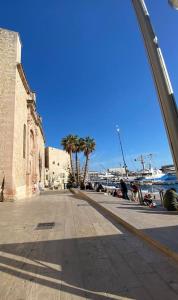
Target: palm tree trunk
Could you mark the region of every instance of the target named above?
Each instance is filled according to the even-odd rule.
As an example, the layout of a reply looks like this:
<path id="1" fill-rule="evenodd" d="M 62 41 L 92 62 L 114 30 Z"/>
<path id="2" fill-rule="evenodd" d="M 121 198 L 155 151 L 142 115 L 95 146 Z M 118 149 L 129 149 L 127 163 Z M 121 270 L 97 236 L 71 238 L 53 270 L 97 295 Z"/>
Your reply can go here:
<path id="1" fill-rule="evenodd" d="M 78 183 L 80 184 L 81 177 L 80 172 L 80 160 L 78 160 Z"/>
<path id="2" fill-rule="evenodd" d="M 78 186 L 79 183 L 79 177 L 78 164 L 78 154 L 76 151 L 75 155 L 76 163 L 76 180 Z"/>
<path id="3" fill-rule="evenodd" d="M 86 176 L 87 172 L 88 165 L 89 155 L 86 155 L 86 159 L 84 171 L 83 183 L 85 183 Z"/>
<path id="4" fill-rule="evenodd" d="M 72 151 L 70 151 L 69 155 L 70 153 L 70 158 L 71 172 L 75 181 L 75 176 L 73 166 L 72 153 Z"/>

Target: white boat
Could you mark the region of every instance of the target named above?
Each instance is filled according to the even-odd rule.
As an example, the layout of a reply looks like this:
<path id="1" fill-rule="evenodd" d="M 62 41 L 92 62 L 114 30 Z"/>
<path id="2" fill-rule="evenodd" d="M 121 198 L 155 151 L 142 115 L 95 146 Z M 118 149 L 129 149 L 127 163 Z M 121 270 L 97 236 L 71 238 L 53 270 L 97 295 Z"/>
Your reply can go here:
<path id="1" fill-rule="evenodd" d="M 146 169 L 142 171 L 141 172 L 141 176 L 146 180 L 153 180 L 160 179 L 166 174 L 164 173 L 159 169 L 155 169 L 151 168 L 152 169 Z"/>
<path id="2" fill-rule="evenodd" d="M 138 176 L 136 180 L 140 182 L 146 183 L 161 184 L 174 184 L 178 183 L 178 181 L 175 174 L 166 174 L 161 171 L 162 170 L 156 169 L 148 169 L 150 170 L 145 170 L 141 172 L 140 173 L 141 176 Z"/>
<path id="3" fill-rule="evenodd" d="M 157 180 L 161 179 L 165 174 L 161 171 L 156 169 L 152 169 L 146 170 L 146 169 L 144 170 L 139 172 L 137 175 L 136 179 L 139 183 L 148 184 L 150 183 L 151 184 Z"/>

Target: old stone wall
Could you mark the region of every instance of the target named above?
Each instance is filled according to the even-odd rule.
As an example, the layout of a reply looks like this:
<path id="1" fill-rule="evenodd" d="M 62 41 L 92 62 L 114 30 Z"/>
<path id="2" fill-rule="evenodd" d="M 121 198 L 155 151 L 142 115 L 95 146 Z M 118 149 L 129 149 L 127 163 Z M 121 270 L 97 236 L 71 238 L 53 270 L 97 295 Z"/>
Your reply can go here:
<path id="1" fill-rule="evenodd" d="M 44 185 L 45 168 L 45 145 L 44 138 L 41 131 L 39 127 L 38 128 L 38 148 L 39 152 L 38 159 L 38 180 L 41 181 L 42 185 Z M 41 162 L 41 168 L 40 167 L 40 160 Z M 40 168 L 41 170 L 40 172 Z"/>
<path id="2" fill-rule="evenodd" d="M 16 75 L 16 66 L 19 61 L 20 57 L 20 51 L 18 48 L 20 43 L 19 38 L 17 33 L 6 30 L 0 29 L 0 134 L 0 186 L 5 175 L 5 186 L 6 188 L 5 193 L 7 197 L 11 197 L 14 192 L 15 186 L 13 175 L 13 161 L 14 123 L 15 97 Z"/>
<path id="3" fill-rule="evenodd" d="M 13 159 L 13 173 L 14 181 L 16 188 L 16 198 L 21 198 L 26 196 L 26 169 L 27 159 L 26 146 L 25 149 L 25 155 L 23 155 L 24 147 L 24 124 L 26 129 L 27 127 L 27 100 L 29 96 L 26 91 L 21 79 L 18 69 L 16 69 L 16 80 L 15 99 L 15 103 L 14 126 L 14 136 Z M 27 134 L 26 132 L 25 143 L 26 145 Z"/>
<path id="4" fill-rule="evenodd" d="M 38 193 L 38 184 L 40 180 L 44 182 L 44 172 L 45 168 L 44 157 L 44 141 L 43 132 L 41 128 L 41 121 L 36 110 L 36 100 L 35 95 L 29 88 L 21 63 L 21 45 L 18 33 L 2 29 L 0 29 L 0 133 L 0 187 L 5 175 L 5 186 L 4 195 L 5 199 L 18 199 Z"/>
<path id="5" fill-rule="evenodd" d="M 27 176 L 26 180 L 27 194 L 29 196 L 36 194 L 38 191 L 40 181 L 41 183 L 40 185 L 44 186 L 44 170 L 45 166 L 44 159 L 44 138 L 43 133 L 40 128 L 41 124 L 39 117 L 36 112 L 35 109 L 35 104 L 34 102 L 28 105 L 27 131 L 27 163 L 26 172 Z"/>

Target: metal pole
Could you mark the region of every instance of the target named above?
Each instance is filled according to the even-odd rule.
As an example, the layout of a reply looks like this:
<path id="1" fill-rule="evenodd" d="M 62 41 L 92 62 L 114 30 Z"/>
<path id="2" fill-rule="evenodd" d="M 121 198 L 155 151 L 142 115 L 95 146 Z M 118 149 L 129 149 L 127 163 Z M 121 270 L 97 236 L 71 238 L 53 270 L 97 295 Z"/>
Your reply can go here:
<path id="1" fill-rule="evenodd" d="M 117 131 L 119 139 L 121 150 L 123 161 L 126 175 L 127 178 L 127 166 L 125 160 L 124 153 L 121 140 L 120 131 L 117 127 Z"/>
<path id="2" fill-rule="evenodd" d="M 140 28 L 142 33 L 150 64 L 152 71 L 155 84 L 158 95 L 160 105 L 165 126 L 173 159 L 177 176 L 178 178 L 178 112 L 170 80 L 164 60 L 161 50 L 159 47 L 157 38 L 153 30 L 150 19 L 148 11 L 146 6 L 144 0 L 132 0 L 133 6 L 135 10 Z"/>
<path id="3" fill-rule="evenodd" d="M 141 162 L 143 170 L 144 172 L 145 168 L 145 164 L 143 155 L 141 155 Z"/>

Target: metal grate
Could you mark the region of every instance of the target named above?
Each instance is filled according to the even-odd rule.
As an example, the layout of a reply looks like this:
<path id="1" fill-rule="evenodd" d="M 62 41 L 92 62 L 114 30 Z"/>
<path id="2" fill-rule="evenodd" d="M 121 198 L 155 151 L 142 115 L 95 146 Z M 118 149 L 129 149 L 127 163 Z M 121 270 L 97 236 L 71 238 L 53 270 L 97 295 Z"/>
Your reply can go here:
<path id="1" fill-rule="evenodd" d="M 38 223 L 37 228 L 36 226 L 36 230 L 51 229 L 55 226 L 55 222 L 50 222 L 46 223 Z"/>

